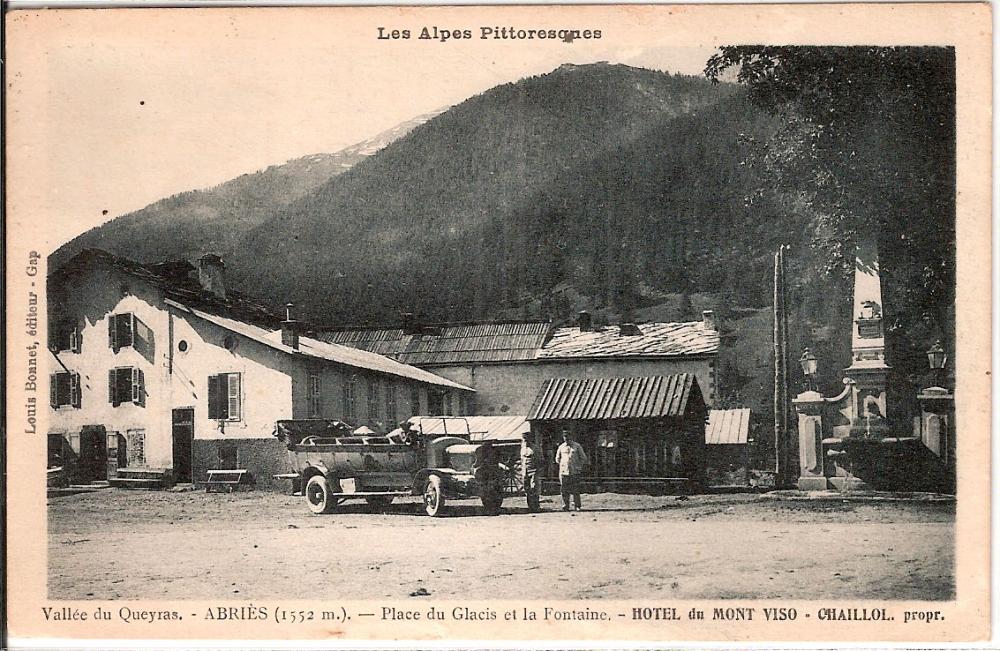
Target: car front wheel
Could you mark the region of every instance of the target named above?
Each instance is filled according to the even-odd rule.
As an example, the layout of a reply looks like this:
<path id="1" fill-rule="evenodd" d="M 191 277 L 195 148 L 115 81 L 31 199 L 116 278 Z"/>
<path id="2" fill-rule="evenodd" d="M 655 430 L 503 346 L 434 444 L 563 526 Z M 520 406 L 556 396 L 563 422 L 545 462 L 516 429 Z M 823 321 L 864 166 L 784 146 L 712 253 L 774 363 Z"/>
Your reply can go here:
<path id="1" fill-rule="evenodd" d="M 445 499 L 440 477 L 434 475 L 429 478 L 424 491 L 424 499 L 425 511 L 430 516 L 437 517 L 443 514 Z"/>
<path id="2" fill-rule="evenodd" d="M 331 490 L 326 477 L 319 475 L 315 475 L 308 480 L 306 487 L 305 494 L 310 510 L 316 514 L 324 514 L 331 513 L 338 500 Z"/>

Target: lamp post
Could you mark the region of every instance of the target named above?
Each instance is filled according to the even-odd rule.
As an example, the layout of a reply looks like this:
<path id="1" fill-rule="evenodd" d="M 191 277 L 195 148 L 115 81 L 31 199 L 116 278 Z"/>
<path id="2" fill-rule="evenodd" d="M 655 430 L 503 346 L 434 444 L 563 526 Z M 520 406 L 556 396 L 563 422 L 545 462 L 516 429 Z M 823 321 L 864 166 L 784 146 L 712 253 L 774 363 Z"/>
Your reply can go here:
<path id="1" fill-rule="evenodd" d="M 937 386 L 941 386 L 941 374 L 947 363 L 948 356 L 942 346 L 939 339 L 926 353 L 930 369 L 934 372 L 934 381 Z"/>
<path id="2" fill-rule="evenodd" d="M 803 373 L 806 379 L 806 389 L 816 391 L 815 384 L 815 377 L 817 373 L 818 364 L 817 359 L 811 352 L 809 348 L 805 348 L 799 360 Z"/>

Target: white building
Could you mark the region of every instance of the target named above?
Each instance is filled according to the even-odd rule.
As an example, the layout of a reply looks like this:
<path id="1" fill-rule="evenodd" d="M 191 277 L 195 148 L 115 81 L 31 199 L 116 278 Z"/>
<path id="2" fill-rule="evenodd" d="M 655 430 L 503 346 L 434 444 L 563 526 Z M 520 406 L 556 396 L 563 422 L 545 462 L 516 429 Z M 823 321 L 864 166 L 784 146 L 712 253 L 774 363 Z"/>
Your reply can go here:
<path id="1" fill-rule="evenodd" d="M 212 255 L 201 257 L 197 267 L 185 261 L 141 264 L 96 250 L 85 250 L 48 276 L 51 416 L 49 435 L 50 464 L 70 466 L 77 481 L 113 478 L 121 467 L 162 470 L 176 481 L 205 481 L 207 469 L 250 469 L 258 485 L 271 484 L 273 475 L 287 471 L 285 447 L 273 436 L 276 420 L 295 418 L 333 418 L 384 433 L 412 415 L 429 414 L 434 405 L 448 404 L 459 415 L 473 391 L 461 384 L 380 355 L 303 336 L 289 314 L 283 322 L 263 307 L 226 288 L 222 259 Z"/>

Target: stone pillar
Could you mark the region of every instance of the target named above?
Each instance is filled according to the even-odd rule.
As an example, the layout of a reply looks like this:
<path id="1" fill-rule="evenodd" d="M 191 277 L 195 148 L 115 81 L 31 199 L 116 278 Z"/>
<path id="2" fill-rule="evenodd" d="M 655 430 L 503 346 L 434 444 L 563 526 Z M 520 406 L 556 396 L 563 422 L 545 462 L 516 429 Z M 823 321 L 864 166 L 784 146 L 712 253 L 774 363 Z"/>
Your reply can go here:
<path id="1" fill-rule="evenodd" d="M 931 453 L 938 457 L 946 470 L 948 484 L 953 488 L 955 476 L 955 453 L 956 447 L 953 417 L 954 409 L 954 396 L 946 389 L 939 387 L 929 387 L 920 392 L 917 397 L 921 406 L 920 429 L 920 437 L 923 444 Z"/>
<path id="2" fill-rule="evenodd" d="M 826 402 L 823 396 L 815 391 L 807 391 L 800 394 L 792 401 L 798 416 L 799 476 L 797 486 L 799 490 L 824 490 L 828 487 L 824 469 L 822 412 Z"/>

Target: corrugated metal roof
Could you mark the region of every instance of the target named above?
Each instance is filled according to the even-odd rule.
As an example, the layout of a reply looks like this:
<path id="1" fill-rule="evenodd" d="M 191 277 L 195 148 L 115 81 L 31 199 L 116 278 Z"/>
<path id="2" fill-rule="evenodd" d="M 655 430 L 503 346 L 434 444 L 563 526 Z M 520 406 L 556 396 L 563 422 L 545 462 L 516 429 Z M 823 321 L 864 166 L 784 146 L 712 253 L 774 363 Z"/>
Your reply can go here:
<path id="1" fill-rule="evenodd" d="M 744 444 L 748 442 L 751 409 L 747 408 L 724 410 L 710 410 L 708 423 L 705 430 L 705 443 L 710 444 Z"/>
<path id="2" fill-rule="evenodd" d="M 168 300 L 168 304 L 216 325 L 288 354 L 299 354 L 321 359 L 356 368 L 388 374 L 434 385 L 471 391 L 473 389 L 426 371 L 368 351 L 320 341 L 304 336 L 299 336 L 299 349 L 294 349 L 281 343 L 279 331 L 272 331 L 247 323 L 226 317 L 198 310 L 174 301 Z"/>
<path id="3" fill-rule="evenodd" d="M 391 356 L 406 364 L 425 365 L 514 361 L 535 359 L 548 335 L 552 324 L 545 322 L 499 322 L 429 326 L 423 334 L 407 334 L 401 329 L 363 329 L 319 332 L 316 336 L 324 341 L 340 344 Z"/>
<path id="4" fill-rule="evenodd" d="M 528 420 L 603 420 L 633 418 L 651 418 L 681 416 L 685 413 L 692 390 L 699 391 L 694 374 L 683 373 L 674 375 L 639 377 L 588 378 L 582 379 L 553 378 L 545 381 L 529 413 Z"/>
<path id="5" fill-rule="evenodd" d="M 550 340 L 539 353 L 538 359 L 549 359 L 591 357 L 671 356 L 716 353 L 720 344 L 719 332 L 699 321 L 679 323 L 650 323 L 637 325 L 642 335 L 621 335 L 619 326 L 610 326 L 582 332 L 577 326 L 556 329 Z"/>

